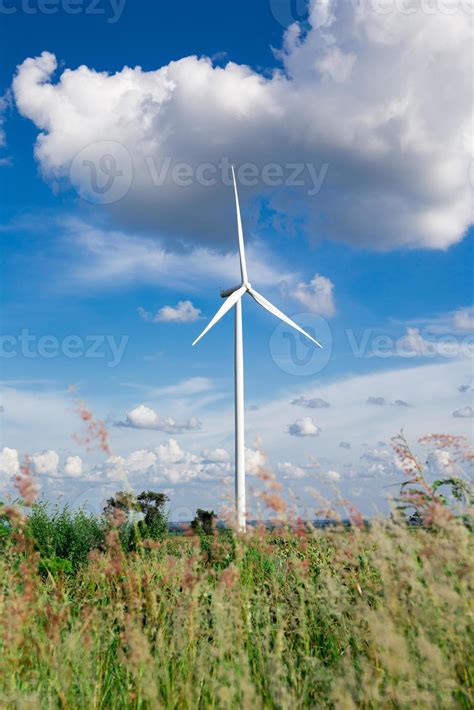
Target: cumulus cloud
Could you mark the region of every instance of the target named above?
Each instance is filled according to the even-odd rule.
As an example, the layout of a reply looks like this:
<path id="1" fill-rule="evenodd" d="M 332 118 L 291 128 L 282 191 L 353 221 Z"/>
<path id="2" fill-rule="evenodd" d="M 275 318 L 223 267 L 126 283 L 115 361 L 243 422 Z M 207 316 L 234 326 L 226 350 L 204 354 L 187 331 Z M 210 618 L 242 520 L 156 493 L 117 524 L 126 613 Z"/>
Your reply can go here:
<path id="1" fill-rule="evenodd" d="M 59 454 L 55 450 L 51 449 L 36 454 L 31 457 L 32 465 L 32 472 L 35 477 L 45 477 L 46 481 L 45 493 L 50 485 L 57 486 L 59 479 L 67 479 L 71 482 L 75 481 L 79 482 L 84 481 L 97 481 L 95 470 L 85 471 L 83 462 L 80 456 L 74 455 L 67 456 L 61 465 Z M 15 476 L 19 473 L 20 469 L 19 458 L 17 450 L 6 447 L 0 453 L 0 487 L 2 483 L 7 484 L 12 483 Z M 55 495 L 59 495 L 59 491 L 55 489 Z"/>
<path id="2" fill-rule="evenodd" d="M 184 301 L 179 301 L 175 307 L 171 306 L 164 306 L 154 315 L 141 308 L 138 309 L 139 314 L 143 319 L 154 323 L 165 322 L 172 322 L 183 323 L 194 322 L 200 318 L 201 310 L 193 306 L 192 302 L 188 300 Z"/>
<path id="3" fill-rule="evenodd" d="M 301 467 L 289 462 L 282 462 L 277 464 L 277 469 L 280 474 L 286 479 L 301 479 L 307 477 L 307 472 Z"/>
<path id="4" fill-rule="evenodd" d="M 339 444 L 339 448 L 342 448 L 347 450 L 351 449 L 351 445 L 350 442 L 345 441 L 341 441 Z"/>
<path id="5" fill-rule="evenodd" d="M 459 474 L 460 468 L 452 458 L 449 450 L 437 449 L 428 455 L 426 465 L 429 472 L 436 477 L 441 476 L 453 476 Z"/>
<path id="6" fill-rule="evenodd" d="M 415 356 L 428 357 L 438 356 L 447 357 L 453 357 L 462 353 L 463 351 L 468 352 L 468 347 L 464 348 L 462 343 L 448 337 L 442 338 L 438 341 L 433 339 L 424 337 L 418 328 L 409 327 L 406 331 L 406 335 L 396 344 L 393 354 L 405 357 L 417 357 Z"/>
<path id="7" fill-rule="evenodd" d="M 230 459 L 229 453 L 223 448 L 218 448 L 210 450 L 206 450 L 202 453 L 202 457 L 203 461 L 210 463 L 229 463 Z"/>
<path id="8" fill-rule="evenodd" d="M 300 397 L 292 401 L 291 404 L 294 405 L 312 409 L 326 408 L 330 407 L 330 403 L 323 399 L 319 398 L 308 398 L 304 396 L 300 396 Z"/>
<path id="9" fill-rule="evenodd" d="M 393 402 L 394 406 L 401 407 L 407 407 L 411 406 L 409 403 L 404 400 L 398 399 L 397 399 Z"/>
<path id="10" fill-rule="evenodd" d="M 468 406 L 461 408 L 453 412 L 453 417 L 458 418 L 473 418 L 474 416 L 474 411 L 472 407 L 471 406 Z"/>
<path id="11" fill-rule="evenodd" d="M 246 472 L 250 475 L 258 475 L 263 468 L 266 464 L 266 455 L 262 451 L 258 450 L 251 449 L 245 448 L 245 462 Z"/>
<path id="12" fill-rule="evenodd" d="M 434 317 L 431 317 L 415 320 L 406 325 L 416 326 L 416 329 L 406 331 L 409 336 L 412 332 L 414 335 L 421 334 L 417 326 L 423 327 L 423 332 L 429 335 L 456 335 L 462 337 L 466 334 L 474 331 L 474 306 L 469 306 L 465 307 L 460 307 L 451 311 L 440 313 Z M 425 341 L 428 346 L 436 345 L 436 342 L 430 339 Z M 465 342 L 470 342 L 468 337 Z"/>
<path id="13" fill-rule="evenodd" d="M 19 474 L 20 468 L 18 453 L 16 449 L 4 447 L 0 454 L 0 485 L 8 484 L 15 476 Z"/>
<path id="14" fill-rule="evenodd" d="M 135 487 L 150 485 L 160 485 L 164 483 L 179 484 L 187 483 L 196 480 L 204 481 L 221 480 L 230 474 L 230 458 L 225 450 L 217 449 L 197 454 L 187 451 L 181 447 L 175 439 L 171 438 L 154 449 L 143 449 L 131 452 L 127 457 L 113 456 L 108 459 L 105 466 L 105 473 L 110 480 L 117 481 L 126 479 Z"/>
<path id="15" fill-rule="evenodd" d="M 64 476 L 72 478 L 81 478 L 83 474 L 83 464 L 82 460 L 80 456 L 74 455 L 76 456 L 68 456 L 65 463 L 64 468 Z"/>
<path id="16" fill-rule="evenodd" d="M 202 424 L 198 418 L 193 417 L 183 422 L 178 422 L 171 418 L 163 418 L 153 409 L 142 404 L 127 412 L 125 422 L 117 422 L 116 426 L 123 427 L 128 427 L 138 429 L 145 429 L 165 432 L 170 434 L 201 430 Z"/>
<path id="17" fill-rule="evenodd" d="M 289 291 L 289 295 L 309 311 L 320 315 L 329 317 L 334 315 L 335 311 L 335 306 L 333 293 L 334 285 L 329 278 L 316 274 L 309 283 L 302 282 L 298 282 L 295 288 Z"/>
<path id="18" fill-rule="evenodd" d="M 402 470 L 396 457 L 391 449 L 387 448 L 370 448 L 362 454 L 360 458 L 364 462 L 364 466 L 358 474 L 360 478 L 370 478 L 380 476 L 386 476 Z"/>
<path id="19" fill-rule="evenodd" d="M 225 67 L 215 66 L 209 58 L 186 57 L 152 71 L 126 67 L 110 75 L 86 66 L 63 70 L 56 82 L 57 59 L 49 53 L 23 61 L 12 85 L 17 107 L 40 130 L 34 151 L 45 178 L 56 184 L 69 181 L 71 164 L 75 189 L 93 199 L 92 167 L 104 183 L 100 160 L 116 146 L 116 166 L 125 182 L 125 194 L 107 206 L 114 218 L 128 224 L 157 227 L 171 241 L 184 235 L 202 240 L 222 240 L 222 222 L 232 211 L 228 164 L 236 158 L 256 164 L 259 178 L 245 189 L 268 196 L 273 226 L 283 219 L 304 225 L 308 233 L 378 249 L 401 247 L 445 248 L 461 239 L 472 220 L 468 167 L 471 160 L 471 66 L 465 59 L 471 49 L 470 25 L 460 2 L 454 2 L 454 12 L 375 12 L 372 3 L 349 3 L 337 0 L 326 14 L 327 3 L 312 2 L 307 28 L 294 23 L 286 31 L 279 57 L 282 69 L 269 76 L 230 61 Z M 263 175 L 265 165 L 276 163 L 288 185 L 278 190 Z M 288 164 L 302 164 L 303 186 L 289 187 Z M 177 156 L 188 165 L 182 170 L 169 156 Z"/>
<path id="20" fill-rule="evenodd" d="M 314 437 L 318 436 L 321 430 L 314 422 L 312 418 L 308 416 L 300 418 L 288 427 L 288 431 L 292 436 L 303 437 L 311 436 Z"/>
<path id="21" fill-rule="evenodd" d="M 453 313 L 453 324 L 455 328 L 460 331 L 474 331 L 474 306 L 465 308 L 461 308 Z"/>
<path id="22" fill-rule="evenodd" d="M 133 473 L 142 471 L 146 471 L 156 463 L 157 459 L 157 455 L 152 451 L 143 449 L 132 452 L 126 459 L 126 465 L 128 470 Z"/>
<path id="23" fill-rule="evenodd" d="M 40 475 L 49 475 L 53 476 L 57 474 L 59 463 L 59 457 L 56 451 L 52 450 L 48 450 L 40 454 L 33 455 L 32 459 L 34 466 L 35 472 Z"/>

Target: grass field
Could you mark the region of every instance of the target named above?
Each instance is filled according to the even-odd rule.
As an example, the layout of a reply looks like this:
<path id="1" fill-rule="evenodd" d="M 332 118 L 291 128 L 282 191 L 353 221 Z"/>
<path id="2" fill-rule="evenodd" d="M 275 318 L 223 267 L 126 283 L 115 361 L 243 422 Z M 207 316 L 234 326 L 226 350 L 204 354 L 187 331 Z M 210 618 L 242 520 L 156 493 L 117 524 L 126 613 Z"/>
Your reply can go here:
<path id="1" fill-rule="evenodd" d="M 36 502 L 36 486 L 27 460 L 15 482 L 20 498 L 17 504 L 0 505 L 0 708 L 9 708 L 289 708 L 469 708 L 474 707 L 473 492 L 466 475 L 427 482 L 425 465 L 418 461 L 401 435 L 393 441 L 404 475 L 397 506 L 391 516 L 365 524 L 359 512 L 345 502 L 351 524 L 319 529 L 289 518 L 279 484 L 271 472 L 262 471 L 263 498 L 283 520 L 275 530 L 257 524 L 243 534 L 213 525 L 213 516 L 204 510 L 184 535 L 170 535 L 166 518 L 166 496 L 156 492 L 117 492 L 100 517 Z M 452 462 L 472 464 L 473 454 L 464 439 L 436 435 L 428 442 L 452 451 Z"/>
<path id="2" fill-rule="evenodd" d="M 173 537 L 139 542 L 134 551 L 124 552 L 119 524 L 109 524 L 104 541 L 84 561 L 79 550 L 71 565 L 45 565 L 26 519 L 9 511 L 10 533 L 4 540 L 0 557 L 0 708 L 297 708 L 301 707 L 366 708 L 469 708 L 473 706 L 472 532 L 456 518 L 442 515 L 429 529 L 411 528 L 402 520 L 384 520 L 369 527 L 309 531 L 301 525 L 270 532 L 258 527 L 244 537 L 225 531 L 209 535 Z M 81 530 L 78 539 L 94 545 L 94 521 L 83 514 L 69 514 L 69 520 Z M 62 520 L 63 535 L 72 534 Z"/>

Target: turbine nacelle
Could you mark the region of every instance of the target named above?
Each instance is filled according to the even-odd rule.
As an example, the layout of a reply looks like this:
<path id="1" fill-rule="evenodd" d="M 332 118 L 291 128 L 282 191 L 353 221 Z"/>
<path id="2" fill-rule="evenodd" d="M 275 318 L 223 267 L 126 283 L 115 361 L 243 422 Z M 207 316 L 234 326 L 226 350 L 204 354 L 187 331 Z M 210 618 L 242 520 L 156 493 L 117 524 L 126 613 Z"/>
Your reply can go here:
<path id="1" fill-rule="evenodd" d="M 319 347 L 323 346 L 316 340 L 263 296 L 253 289 L 252 284 L 248 281 L 245 249 L 237 187 L 234 170 L 232 166 L 237 218 L 240 266 L 242 283 L 238 286 L 220 291 L 221 297 L 226 299 L 224 303 L 219 309 L 204 330 L 193 343 L 193 346 L 241 299 L 243 295 L 247 293 L 262 307 L 276 317 L 302 334 Z"/>
<path id="2" fill-rule="evenodd" d="M 242 287 L 246 287 L 247 292 L 251 289 L 251 285 L 248 281 L 247 283 L 243 283 L 235 286 L 228 289 L 222 289 L 220 290 L 220 294 L 221 298 L 227 298 Z"/>

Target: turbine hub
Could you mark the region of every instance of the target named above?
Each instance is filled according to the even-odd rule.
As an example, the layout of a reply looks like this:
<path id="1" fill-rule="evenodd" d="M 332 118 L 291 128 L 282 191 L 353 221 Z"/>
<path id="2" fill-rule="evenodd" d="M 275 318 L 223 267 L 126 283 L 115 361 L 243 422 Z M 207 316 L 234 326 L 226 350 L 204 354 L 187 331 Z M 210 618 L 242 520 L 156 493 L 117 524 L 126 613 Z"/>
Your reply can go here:
<path id="1" fill-rule="evenodd" d="M 251 283 L 249 282 L 245 282 L 243 285 L 245 286 L 247 290 L 250 290 L 251 288 Z"/>

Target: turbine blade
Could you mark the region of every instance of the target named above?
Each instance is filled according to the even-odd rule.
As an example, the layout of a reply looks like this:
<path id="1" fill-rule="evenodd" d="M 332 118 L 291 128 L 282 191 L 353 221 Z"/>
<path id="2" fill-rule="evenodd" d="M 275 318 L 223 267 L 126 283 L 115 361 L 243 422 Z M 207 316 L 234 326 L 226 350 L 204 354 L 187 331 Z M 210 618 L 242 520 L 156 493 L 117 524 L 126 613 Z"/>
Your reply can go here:
<path id="1" fill-rule="evenodd" d="M 256 302 L 275 316 L 298 331 L 309 339 L 319 347 L 322 348 L 323 346 L 303 329 L 260 294 L 252 288 L 247 289 Z"/>
<path id="2" fill-rule="evenodd" d="M 244 241 L 238 194 L 237 185 L 234 168 L 234 166 L 231 166 L 234 186 L 235 197 L 237 218 L 239 249 L 240 262 L 242 282 L 245 283 L 248 281 Z"/>
<path id="3" fill-rule="evenodd" d="M 247 290 L 246 287 L 242 286 L 228 297 L 220 308 L 203 331 L 193 343 L 193 347 L 221 318 L 237 303 L 237 302 Z"/>

